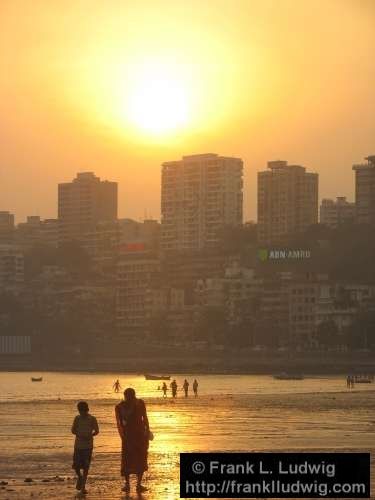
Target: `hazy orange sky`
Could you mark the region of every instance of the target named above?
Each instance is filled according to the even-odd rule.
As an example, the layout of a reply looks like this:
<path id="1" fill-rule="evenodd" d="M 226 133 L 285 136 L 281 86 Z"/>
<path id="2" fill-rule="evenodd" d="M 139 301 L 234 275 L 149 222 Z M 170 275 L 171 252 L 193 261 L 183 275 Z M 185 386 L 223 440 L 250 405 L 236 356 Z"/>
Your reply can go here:
<path id="1" fill-rule="evenodd" d="M 187 1 L 67 0 L 0 0 L 0 210 L 11 210 L 21 222 L 27 215 L 56 216 L 57 182 L 70 181 L 77 171 L 93 171 L 101 177 L 119 182 L 119 216 L 139 219 L 148 216 L 160 217 L 160 163 L 178 158 L 185 154 L 212 152 L 244 158 L 245 166 L 245 213 L 247 220 L 256 218 L 256 172 L 264 168 L 267 160 L 284 159 L 320 173 L 320 197 L 344 195 L 354 198 L 352 164 L 375 152 L 375 0 L 191 0 Z"/>

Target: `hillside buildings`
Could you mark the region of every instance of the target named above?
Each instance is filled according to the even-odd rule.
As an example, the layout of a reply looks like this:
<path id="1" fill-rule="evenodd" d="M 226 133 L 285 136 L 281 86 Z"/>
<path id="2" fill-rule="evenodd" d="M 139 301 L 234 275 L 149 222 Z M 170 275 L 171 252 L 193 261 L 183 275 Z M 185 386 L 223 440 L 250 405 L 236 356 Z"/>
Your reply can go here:
<path id="1" fill-rule="evenodd" d="M 161 201 L 162 230 L 161 239 L 162 251 L 191 251 L 214 247 L 218 244 L 220 230 L 226 226 L 240 226 L 243 221 L 243 163 L 241 159 L 219 156 L 215 154 L 197 154 L 199 155 L 183 156 L 182 160 L 163 163 L 162 170 Z"/>
<path id="2" fill-rule="evenodd" d="M 258 240 L 260 244 L 284 244 L 291 235 L 303 232 L 308 226 L 318 223 L 318 174 L 306 172 L 304 167 L 296 165 L 288 165 L 286 161 L 269 161 L 267 171 L 258 172 Z"/>

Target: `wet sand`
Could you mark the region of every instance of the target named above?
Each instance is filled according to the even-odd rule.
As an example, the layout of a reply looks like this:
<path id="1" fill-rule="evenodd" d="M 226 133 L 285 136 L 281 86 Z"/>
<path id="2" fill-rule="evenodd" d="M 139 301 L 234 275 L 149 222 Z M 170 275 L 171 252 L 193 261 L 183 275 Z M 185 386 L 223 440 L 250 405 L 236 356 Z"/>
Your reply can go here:
<path id="1" fill-rule="evenodd" d="M 155 439 L 150 446 L 149 469 L 144 484 L 150 489 L 142 498 L 153 500 L 174 500 L 179 498 L 179 453 L 193 451 L 374 451 L 375 415 L 375 390 L 324 392 L 239 395 L 205 395 L 197 399 L 176 399 L 145 398 Z M 70 425 L 75 412 L 75 401 L 69 400 L 0 403 L 0 480 L 9 483 L 0 487 L 0 499 L 19 499 L 33 498 L 51 499 L 71 499 L 76 497 L 71 464 L 73 438 L 70 434 Z M 114 421 L 114 399 L 98 399 L 90 401 L 91 412 L 97 416 L 101 429 L 100 435 L 96 439 L 87 497 L 95 500 L 139 498 L 135 493 L 127 497 L 121 493 L 122 482 L 119 473 L 119 440 Z M 375 478 L 372 460 L 372 483 Z M 33 482 L 25 483 L 25 478 L 31 478 Z"/>

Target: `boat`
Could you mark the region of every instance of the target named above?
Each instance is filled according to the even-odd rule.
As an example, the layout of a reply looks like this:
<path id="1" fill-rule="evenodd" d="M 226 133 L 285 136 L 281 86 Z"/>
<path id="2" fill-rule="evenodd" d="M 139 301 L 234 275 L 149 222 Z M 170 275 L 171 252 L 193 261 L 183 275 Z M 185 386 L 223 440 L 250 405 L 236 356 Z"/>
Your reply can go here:
<path id="1" fill-rule="evenodd" d="M 41 382 L 43 379 L 43 377 L 31 377 L 31 381 L 34 382 Z"/>
<path id="2" fill-rule="evenodd" d="M 355 376 L 354 381 L 356 383 L 366 383 L 368 384 L 373 382 L 373 377 L 367 376 Z"/>
<path id="3" fill-rule="evenodd" d="M 274 379 L 281 380 L 303 380 L 304 378 L 305 377 L 301 374 L 289 374 L 284 372 L 276 375 L 274 375 Z"/>
<path id="4" fill-rule="evenodd" d="M 169 380 L 172 378 L 169 376 L 163 376 L 147 374 L 144 374 L 145 379 L 147 380 L 151 380 L 155 381 L 156 380 Z"/>

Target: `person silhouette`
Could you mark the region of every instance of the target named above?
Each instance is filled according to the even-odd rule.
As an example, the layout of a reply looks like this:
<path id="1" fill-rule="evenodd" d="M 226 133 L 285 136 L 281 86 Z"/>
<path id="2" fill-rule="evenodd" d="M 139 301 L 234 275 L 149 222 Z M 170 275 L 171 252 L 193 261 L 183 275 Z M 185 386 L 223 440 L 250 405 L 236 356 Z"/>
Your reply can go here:
<path id="1" fill-rule="evenodd" d="M 119 434 L 122 441 L 121 470 L 121 474 L 125 479 L 125 483 L 122 489 L 125 493 L 130 493 L 130 475 L 134 473 L 137 477 L 137 485 L 136 490 L 138 494 L 148 491 L 142 484 L 143 473 L 148 470 L 148 454 L 149 440 L 152 439 L 145 404 L 143 400 L 137 398 L 134 388 L 127 388 L 124 392 L 124 400 L 115 407 L 116 420 Z"/>
<path id="2" fill-rule="evenodd" d="M 188 397 L 189 383 L 186 378 L 184 381 L 183 387 L 185 395 L 185 399 L 186 398 Z"/>
<path id="3" fill-rule="evenodd" d="M 99 427 L 96 418 L 89 413 L 89 407 L 86 401 L 81 401 L 76 405 L 79 413 L 75 418 L 72 425 L 71 431 L 75 436 L 73 463 L 72 467 L 75 471 L 77 476 L 76 489 L 80 491 L 83 495 L 87 493 L 86 484 L 92 457 L 94 437 L 99 434 Z"/>
<path id="4" fill-rule="evenodd" d="M 177 394 L 177 386 L 178 388 L 176 380 L 174 379 L 170 385 L 170 386 L 172 390 L 172 397 L 175 398 L 176 398 Z"/>
<path id="5" fill-rule="evenodd" d="M 195 378 L 193 384 L 193 388 L 194 396 L 197 397 L 198 397 L 198 382 Z"/>
<path id="6" fill-rule="evenodd" d="M 119 379 L 118 379 L 114 382 L 113 386 L 114 392 L 117 393 L 121 390 L 121 385 Z"/>

